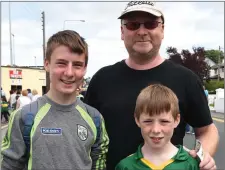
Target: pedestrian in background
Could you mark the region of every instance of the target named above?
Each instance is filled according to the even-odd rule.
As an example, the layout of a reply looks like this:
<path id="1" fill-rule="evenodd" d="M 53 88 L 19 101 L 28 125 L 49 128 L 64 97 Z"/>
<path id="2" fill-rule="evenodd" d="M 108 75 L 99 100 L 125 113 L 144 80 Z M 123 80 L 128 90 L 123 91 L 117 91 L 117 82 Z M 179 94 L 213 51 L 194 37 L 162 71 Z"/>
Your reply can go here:
<path id="1" fill-rule="evenodd" d="M 8 104 L 7 100 L 5 96 L 2 96 L 1 99 L 1 121 L 3 116 L 4 116 L 5 120 L 6 121 L 1 123 L 8 123 L 8 119 L 10 115 L 9 112 L 9 102 Z"/>
<path id="2" fill-rule="evenodd" d="M 32 96 L 31 89 L 27 89 L 28 93 L 28 98 L 29 96 L 30 100 L 32 100 Z"/>
<path id="3" fill-rule="evenodd" d="M 17 101 L 16 108 L 16 109 L 21 108 L 26 105 L 31 103 L 31 100 L 28 96 L 28 91 L 26 90 L 22 90 L 22 96 L 19 97 Z"/>
<path id="4" fill-rule="evenodd" d="M 35 89 L 33 89 L 32 92 L 32 101 L 36 101 L 39 97 L 42 97 L 37 93 L 39 92 Z"/>

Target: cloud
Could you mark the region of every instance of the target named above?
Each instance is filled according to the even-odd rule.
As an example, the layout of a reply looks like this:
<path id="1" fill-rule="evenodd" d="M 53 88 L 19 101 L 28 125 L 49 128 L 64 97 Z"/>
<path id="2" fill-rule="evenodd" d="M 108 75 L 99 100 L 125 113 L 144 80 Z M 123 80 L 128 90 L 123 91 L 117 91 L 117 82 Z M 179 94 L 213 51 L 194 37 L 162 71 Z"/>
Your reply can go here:
<path id="1" fill-rule="evenodd" d="M 123 43 L 120 38 L 120 21 L 117 19 L 123 9 L 125 8 L 126 2 L 39 2 L 11 2 L 12 26 L 12 32 L 15 36 L 14 40 L 16 63 L 18 65 L 35 65 L 34 55 L 36 56 L 38 65 L 43 65 L 41 12 L 45 10 L 46 20 L 46 41 L 53 34 L 63 29 L 63 25 L 67 29 L 72 29 L 78 32 L 85 38 L 89 45 L 89 62 L 87 76 L 92 76 L 99 68 L 109 65 L 128 57 L 128 55 Z M 224 35 L 224 7 L 222 2 L 157 2 L 156 4 L 164 11 L 165 19 L 165 37 L 160 51 L 163 56 L 167 58 L 166 51 L 167 46 L 172 46 L 178 48 L 178 50 L 185 49 L 191 49 L 193 45 L 205 47 L 207 49 L 213 48 L 218 49 L 219 45 L 223 47 L 224 45 L 223 39 Z M 10 63 L 9 36 L 8 3 L 2 2 L 2 64 L 6 65 Z M 64 21 L 67 20 L 82 20 L 86 22 L 72 21 Z"/>

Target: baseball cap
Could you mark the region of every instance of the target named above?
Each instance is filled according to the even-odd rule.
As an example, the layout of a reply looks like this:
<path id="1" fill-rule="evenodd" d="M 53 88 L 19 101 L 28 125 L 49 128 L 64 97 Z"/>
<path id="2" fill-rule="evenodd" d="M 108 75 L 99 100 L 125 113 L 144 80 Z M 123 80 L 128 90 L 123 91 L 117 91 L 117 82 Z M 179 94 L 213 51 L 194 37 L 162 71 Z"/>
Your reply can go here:
<path id="1" fill-rule="evenodd" d="M 119 18 L 117 19 L 123 19 L 126 14 L 137 11 L 146 12 L 151 14 L 157 17 L 162 17 L 164 23 L 164 16 L 161 10 L 159 9 L 155 6 L 155 2 L 149 1 L 132 1 L 128 3 L 126 7 L 122 12 Z"/>

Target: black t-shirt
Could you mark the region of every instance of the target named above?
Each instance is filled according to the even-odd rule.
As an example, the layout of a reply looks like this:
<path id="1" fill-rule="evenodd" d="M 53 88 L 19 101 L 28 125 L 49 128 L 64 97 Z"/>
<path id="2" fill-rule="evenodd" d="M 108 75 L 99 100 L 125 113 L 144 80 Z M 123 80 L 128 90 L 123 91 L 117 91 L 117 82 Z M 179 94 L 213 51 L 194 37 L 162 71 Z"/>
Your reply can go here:
<path id="1" fill-rule="evenodd" d="M 183 138 L 185 134 L 185 130 L 186 122 L 194 127 L 202 127 L 211 124 L 212 120 L 207 101 L 202 85 L 198 77 L 193 72 L 186 68 L 167 60 L 158 66 L 148 70 L 134 70 L 127 66 L 124 60 L 111 66 L 108 66 L 101 69 L 94 75 L 89 85 L 84 102 L 98 109 L 105 119 L 106 129 L 108 133 L 110 141 L 107 159 L 107 169 L 109 170 L 113 169 L 120 160 L 135 152 L 139 144 L 143 142 L 140 130 L 135 123 L 134 116 L 134 111 L 137 97 L 142 89 L 153 83 L 159 83 L 168 87 L 174 91 L 179 100 L 179 106 L 181 117 L 180 125 L 175 130 L 172 139 L 172 143 L 176 145 L 179 144 L 183 145 Z"/>

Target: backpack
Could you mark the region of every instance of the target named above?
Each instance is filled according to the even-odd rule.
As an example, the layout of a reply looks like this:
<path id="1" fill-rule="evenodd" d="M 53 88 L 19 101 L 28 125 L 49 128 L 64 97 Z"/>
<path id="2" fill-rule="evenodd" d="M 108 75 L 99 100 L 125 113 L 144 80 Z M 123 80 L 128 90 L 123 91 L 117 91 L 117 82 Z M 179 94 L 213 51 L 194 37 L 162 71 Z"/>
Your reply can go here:
<path id="1" fill-rule="evenodd" d="M 22 115 L 22 120 L 24 124 L 23 134 L 23 138 L 26 146 L 26 154 L 28 157 L 30 150 L 30 134 L 34 121 L 36 115 L 38 111 L 38 101 L 35 101 L 31 103 L 27 106 L 30 106 L 28 110 L 27 107 L 23 107 L 21 111 Z M 95 137 L 95 142 L 99 140 L 100 139 L 101 121 L 100 115 L 98 115 L 94 117 L 89 116 L 92 118 L 92 119 L 95 125 L 97 132 L 96 136 Z M 86 107 L 87 113 L 89 113 L 88 111 L 88 107 Z M 80 113 L 79 109 L 77 109 L 79 113 Z"/>

